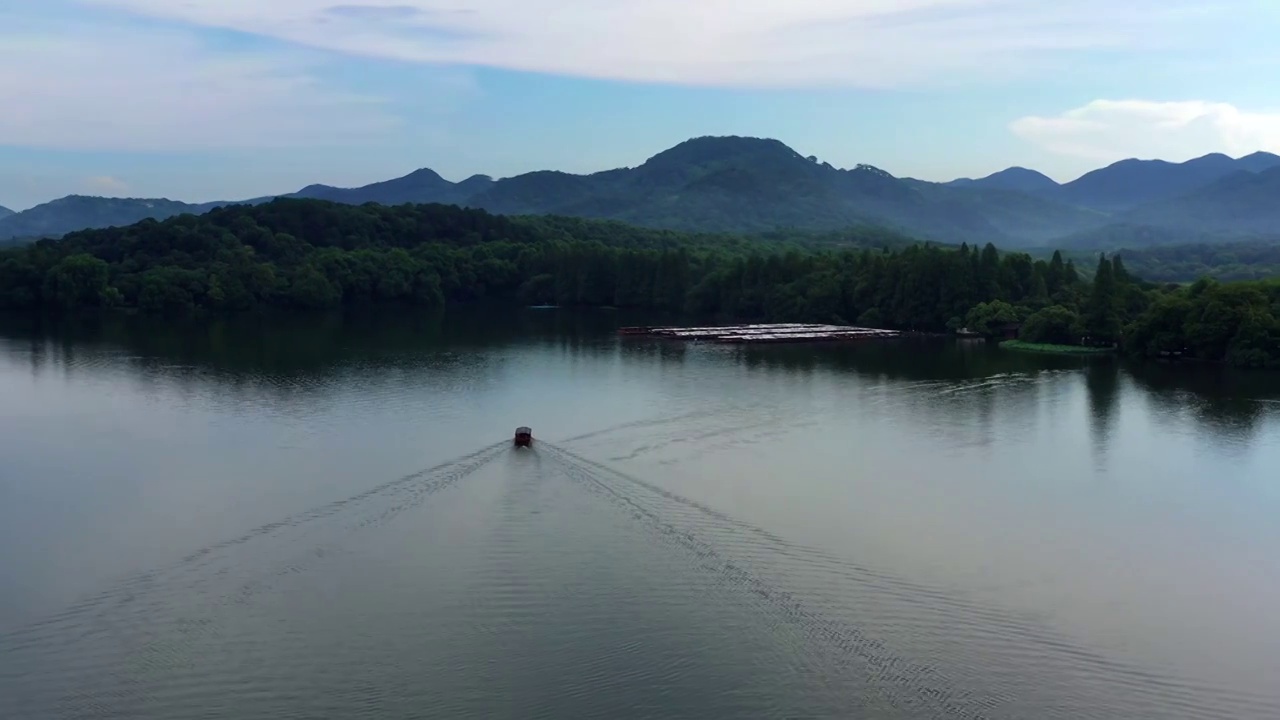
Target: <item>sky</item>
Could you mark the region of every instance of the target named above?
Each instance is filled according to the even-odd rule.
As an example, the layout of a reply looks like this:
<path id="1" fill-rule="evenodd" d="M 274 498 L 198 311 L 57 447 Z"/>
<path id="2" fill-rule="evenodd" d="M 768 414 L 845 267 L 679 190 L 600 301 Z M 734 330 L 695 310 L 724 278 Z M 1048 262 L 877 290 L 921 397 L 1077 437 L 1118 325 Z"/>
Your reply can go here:
<path id="1" fill-rule="evenodd" d="M 585 172 L 635 165 L 685 139 L 707 134 L 771 137 L 841 168 L 866 162 L 898 175 L 934 180 L 982 176 L 1010 166 L 1033 167 L 1063 182 L 1126 156 L 1182 161 L 1208 153 L 1280 152 L 1280 42 L 1280 0 L 542 0 L 0 0 L 0 205 L 19 210 L 71 193 L 201 201 L 239 199 L 293 191 L 314 182 L 355 187 L 429 166 L 455 182 L 478 172 L 500 178 L 539 169 Z"/>

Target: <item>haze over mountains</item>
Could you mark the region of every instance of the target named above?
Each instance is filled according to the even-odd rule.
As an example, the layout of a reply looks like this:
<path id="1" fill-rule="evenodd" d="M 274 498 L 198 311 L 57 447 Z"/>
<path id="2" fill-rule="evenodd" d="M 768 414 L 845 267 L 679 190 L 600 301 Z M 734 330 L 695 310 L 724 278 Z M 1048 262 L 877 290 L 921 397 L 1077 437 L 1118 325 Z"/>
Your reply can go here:
<path id="1" fill-rule="evenodd" d="M 939 183 L 896 177 L 869 165 L 844 170 L 798 153 L 777 140 L 739 137 L 700 137 L 656 154 L 642 165 L 582 175 L 545 170 L 497 180 L 480 174 L 454 184 L 426 167 L 402 177 L 356 188 L 311 185 L 287 196 L 357 204 L 369 202 L 389 204 L 433 202 L 463 205 L 505 214 L 551 214 L 613 219 L 645 226 L 686 230 L 753 232 L 786 228 L 828 230 L 858 225 L 882 225 L 922 238 L 946 242 L 992 242 L 1007 247 L 1111 247 L 1280 237 L 1280 156 L 1261 152 L 1236 159 L 1217 153 L 1177 164 L 1158 160 L 1123 160 L 1063 184 L 1033 170 L 1015 167 L 981 178 Z M 159 219 L 186 212 L 203 213 L 228 201 L 191 204 L 161 199 L 129 199 L 70 196 L 15 214 L 0 213 L 0 238 L 59 235 L 79 229 L 129 224 L 149 217 Z M 270 197 L 235 202 L 264 202 Z"/>

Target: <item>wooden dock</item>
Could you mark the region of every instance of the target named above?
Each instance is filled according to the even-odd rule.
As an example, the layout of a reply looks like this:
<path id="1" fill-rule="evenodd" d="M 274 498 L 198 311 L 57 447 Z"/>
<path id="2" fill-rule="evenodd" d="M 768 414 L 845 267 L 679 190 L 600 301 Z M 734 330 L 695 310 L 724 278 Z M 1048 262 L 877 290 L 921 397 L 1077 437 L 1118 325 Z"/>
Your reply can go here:
<path id="1" fill-rule="evenodd" d="M 811 343 L 893 338 L 902 335 L 898 331 L 838 325 L 795 323 L 779 324 L 758 324 L 694 327 L 623 327 L 618 329 L 619 335 L 657 337 L 693 341 L 733 344 Z"/>

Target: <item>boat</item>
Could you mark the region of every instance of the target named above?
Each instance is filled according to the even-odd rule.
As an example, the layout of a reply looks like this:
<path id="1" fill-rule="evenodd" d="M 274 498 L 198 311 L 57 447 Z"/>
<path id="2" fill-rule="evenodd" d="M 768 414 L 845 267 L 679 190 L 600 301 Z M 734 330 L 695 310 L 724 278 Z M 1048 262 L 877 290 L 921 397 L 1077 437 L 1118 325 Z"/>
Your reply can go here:
<path id="1" fill-rule="evenodd" d="M 524 426 L 516 428 L 514 439 L 514 447 L 530 447 L 532 443 L 532 439 L 531 428 Z"/>

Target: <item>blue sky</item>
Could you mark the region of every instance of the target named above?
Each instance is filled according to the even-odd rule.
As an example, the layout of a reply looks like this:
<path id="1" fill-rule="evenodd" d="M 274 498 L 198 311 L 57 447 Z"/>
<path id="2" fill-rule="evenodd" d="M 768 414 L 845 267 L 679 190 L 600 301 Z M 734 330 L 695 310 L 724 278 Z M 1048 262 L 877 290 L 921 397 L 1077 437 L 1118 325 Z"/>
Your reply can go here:
<path id="1" fill-rule="evenodd" d="M 1280 2 L 1271 0 L 576 0 L 12 0 L 0 3 L 0 98 L 0 204 L 17 210 L 70 193 L 204 200 L 241 198 L 291 191 L 313 182 L 350 186 L 398 176 L 425 165 L 456 181 L 477 172 L 502 177 L 538 168 L 582 172 L 631 165 L 691 136 L 733 134 L 773 137 L 840 167 L 869 162 L 896 175 L 938 180 L 983 175 L 1015 164 L 1037 168 L 1062 181 L 1114 160 L 1135 156 L 1182 160 L 1216 150 L 1238 156 L 1260 149 L 1280 152 L 1280 42 Z"/>

